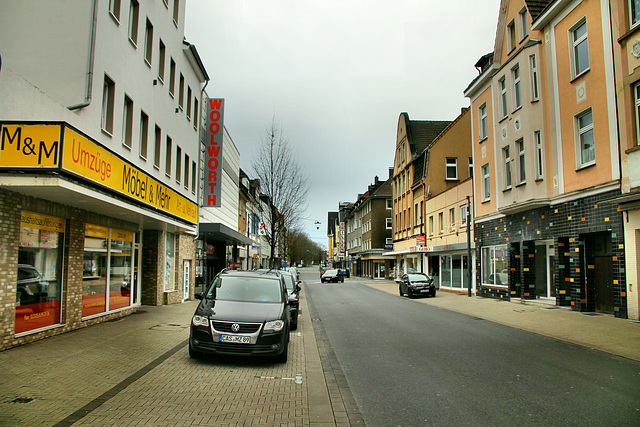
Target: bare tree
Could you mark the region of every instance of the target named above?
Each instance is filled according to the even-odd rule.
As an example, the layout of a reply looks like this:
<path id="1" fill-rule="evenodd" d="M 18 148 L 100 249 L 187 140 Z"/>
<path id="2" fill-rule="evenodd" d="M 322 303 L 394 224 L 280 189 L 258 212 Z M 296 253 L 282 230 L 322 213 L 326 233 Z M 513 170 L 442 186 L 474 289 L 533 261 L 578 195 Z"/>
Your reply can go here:
<path id="1" fill-rule="evenodd" d="M 260 181 L 260 190 L 264 197 L 265 208 L 261 215 L 266 226 L 265 238 L 271 247 L 271 255 L 270 266 L 274 268 L 275 256 L 275 251 L 286 246 L 286 231 L 299 221 L 306 208 L 306 195 L 309 187 L 308 178 L 303 172 L 296 160 L 295 153 L 274 117 L 270 126 L 265 129 L 265 133 L 252 160 L 252 167 L 257 177 Z"/>

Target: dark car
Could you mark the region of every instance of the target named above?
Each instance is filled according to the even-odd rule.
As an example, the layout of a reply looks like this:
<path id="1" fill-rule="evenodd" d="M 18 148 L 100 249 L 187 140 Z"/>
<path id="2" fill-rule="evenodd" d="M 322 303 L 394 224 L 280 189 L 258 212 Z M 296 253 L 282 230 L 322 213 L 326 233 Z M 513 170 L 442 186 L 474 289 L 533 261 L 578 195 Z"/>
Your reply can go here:
<path id="1" fill-rule="evenodd" d="M 321 281 L 322 283 L 329 282 L 335 282 L 335 283 L 339 282 L 344 283 L 344 276 L 341 269 L 328 269 L 321 277 Z"/>
<path id="2" fill-rule="evenodd" d="M 396 281 L 399 286 L 399 293 L 402 297 L 405 293 L 411 298 L 420 295 L 427 295 L 433 297 L 436 295 L 436 288 L 433 282 L 433 279 L 425 274 L 421 273 L 411 273 L 407 274 L 403 274 L 400 279 Z"/>
<path id="3" fill-rule="evenodd" d="M 277 361 L 283 363 L 287 362 L 290 325 L 290 315 L 289 298 L 284 278 L 275 272 L 224 270 L 215 277 L 207 292 L 195 294 L 196 298 L 201 300 L 192 319 L 189 342 L 189 353 L 192 358 L 197 358 L 205 354 L 253 356 L 275 356 Z"/>
<path id="4" fill-rule="evenodd" d="M 298 325 L 299 303 L 299 293 L 301 289 L 300 284 L 302 282 L 297 279 L 296 275 L 288 271 L 281 272 L 282 273 L 287 289 L 289 299 L 290 315 L 290 330 L 296 330 Z"/>
<path id="5" fill-rule="evenodd" d="M 345 277 L 348 278 L 350 277 L 350 269 L 346 268 L 342 269 L 342 272 Z"/>

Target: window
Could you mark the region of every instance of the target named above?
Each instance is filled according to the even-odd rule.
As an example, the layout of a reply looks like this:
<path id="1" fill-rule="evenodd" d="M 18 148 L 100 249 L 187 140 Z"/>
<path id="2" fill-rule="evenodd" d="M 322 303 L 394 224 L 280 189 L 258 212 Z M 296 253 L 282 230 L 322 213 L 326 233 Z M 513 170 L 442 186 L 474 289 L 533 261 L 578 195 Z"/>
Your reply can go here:
<path id="1" fill-rule="evenodd" d="M 636 84 L 634 87 L 634 96 L 635 112 L 636 126 L 635 124 L 636 132 L 636 145 L 640 145 L 640 84 Z"/>
<path id="2" fill-rule="evenodd" d="M 498 245 L 500 246 L 483 247 L 481 253 L 482 283 L 488 285 L 507 286 L 509 285 L 508 264 L 508 249 L 507 245 Z"/>
<path id="3" fill-rule="evenodd" d="M 175 290 L 175 243 L 176 245 L 174 233 L 167 232 L 165 242 L 165 272 L 164 270 L 165 285 L 164 287 L 165 291 L 170 291 Z"/>
<path id="4" fill-rule="evenodd" d="M 449 180 L 456 180 L 458 179 L 457 170 L 457 158 L 446 158 L 446 179 Z"/>
<path id="5" fill-rule="evenodd" d="M 155 129 L 155 137 L 154 158 L 154 167 L 159 170 L 160 168 L 161 145 L 161 130 L 156 124 Z"/>
<path id="6" fill-rule="evenodd" d="M 510 148 L 511 147 L 507 146 L 502 149 L 503 153 L 504 169 L 504 175 L 503 179 L 504 189 L 506 190 L 510 189 L 512 185 L 511 178 L 511 165 Z"/>
<path id="7" fill-rule="evenodd" d="M 170 78 L 169 87 L 169 94 L 174 98 L 175 88 L 176 64 L 172 57 L 170 60 L 170 75 L 169 80 Z"/>
<path id="8" fill-rule="evenodd" d="M 386 229 L 392 229 L 393 227 L 393 223 L 392 218 L 386 218 Z"/>
<path id="9" fill-rule="evenodd" d="M 488 137 L 488 133 L 487 112 L 487 108 L 486 103 L 484 103 L 480 106 L 479 111 L 479 134 L 480 140 L 484 140 Z"/>
<path id="10" fill-rule="evenodd" d="M 543 154 L 543 150 L 541 136 L 541 131 L 537 130 L 539 131 L 534 131 L 534 140 L 536 147 L 536 179 L 541 180 L 543 179 L 543 161 L 544 159 Z"/>
<path id="11" fill-rule="evenodd" d="M 393 200 L 391 199 L 387 199 L 386 202 L 386 209 L 393 209 Z"/>
<path id="12" fill-rule="evenodd" d="M 524 141 L 521 137 L 516 143 L 516 147 L 518 150 L 518 184 L 526 183 L 526 171 L 525 152 Z"/>
<path id="13" fill-rule="evenodd" d="M 516 40 L 516 31 L 515 22 L 516 21 L 512 20 L 507 24 L 507 51 L 510 52 L 515 49 L 517 45 Z"/>
<path id="14" fill-rule="evenodd" d="M 578 133 L 578 151 L 579 155 L 578 162 L 578 167 L 580 167 L 595 163 L 594 127 L 593 126 L 593 117 L 591 109 L 590 109 L 576 117 L 576 121 Z"/>
<path id="15" fill-rule="evenodd" d="M 197 184 L 196 175 L 197 171 L 196 166 L 196 162 L 192 160 L 191 169 L 191 191 L 194 195 L 196 191 L 196 185 Z"/>
<path id="16" fill-rule="evenodd" d="M 140 132 L 139 138 L 140 146 L 140 152 L 139 154 L 142 159 L 147 159 L 148 143 L 149 119 L 147 114 L 143 111 L 141 111 L 140 120 L 140 128 L 139 132 Z"/>
<path id="17" fill-rule="evenodd" d="M 189 188 L 189 168 L 190 160 L 188 154 L 185 153 L 184 160 L 184 176 L 183 181 L 184 179 L 184 188 L 187 189 Z"/>
<path id="18" fill-rule="evenodd" d="M 469 177 L 473 177 L 473 159 L 474 158 L 470 157 L 468 159 L 468 165 Z"/>
<path id="19" fill-rule="evenodd" d="M 172 152 L 172 139 L 168 136 L 166 137 L 165 158 L 165 173 L 169 178 L 171 174 Z"/>
<path id="20" fill-rule="evenodd" d="M 513 89 L 514 99 L 514 111 L 522 106 L 521 91 L 520 72 L 519 65 L 516 65 L 512 70 Z"/>
<path id="21" fill-rule="evenodd" d="M 129 40 L 137 47 L 138 35 L 139 10 L 139 4 L 138 0 L 130 0 L 129 17 L 129 26 L 128 30 L 129 36 Z"/>
<path id="22" fill-rule="evenodd" d="M 529 61 L 531 77 L 530 76 L 531 84 L 531 98 L 532 102 L 539 100 L 539 86 L 538 79 L 537 64 L 536 55 L 529 55 Z"/>
<path id="23" fill-rule="evenodd" d="M 461 222 L 461 226 L 465 226 L 467 225 L 468 205 L 466 204 L 460 207 Z"/>
<path id="24" fill-rule="evenodd" d="M 178 0 L 174 0 L 173 15 L 173 23 L 178 27 L 179 17 L 180 1 Z"/>
<path id="25" fill-rule="evenodd" d="M 192 95 L 192 91 L 190 87 L 188 87 L 187 90 L 187 106 L 186 115 L 188 120 L 192 119 L 191 118 L 191 111 Z"/>
<path id="26" fill-rule="evenodd" d="M 433 235 L 434 233 L 434 218 L 435 217 L 431 216 L 429 218 L 429 227 L 430 235 Z"/>
<path id="27" fill-rule="evenodd" d="M 490 187 L 490 177 L 489 164 L 481 165 L 482 183 L 482 201 L 486 201 L 490 200 L 490 194 L 491 196 Z"/>
<path id="28" fill-rule="evenodd" d="M 102 109 L 101 126 L 103 131 L 107 132 L 109 135 L 113 135 L 113 122 L 114 112 L 115 90 L 115 83 L 105 74 L 104 79 L 103 92 Z"/>
<path id="29" fill-rule="evenodd" d="M 631 27 L 633 27 L 637 25 L 640 21 L 640 0 L 629 0 L 630 11 L 629 16 L 630 14 L 630 23 Z"/>
<path id="30" fill-rule="evenodd" d="M 134 108 L 133 101 L 125 94 L 124 98 L 123 115 L 123 125 L 122 134 L 123 138 L 122 142 L 127 148 L 131 149 L 132 143 L 133 121 L 133 112 Z"/>
<path id="31" fill-rule="evenodd" d="M 526 7 L 525 7 L 518 12 L 518 18 L 520 35 L 520 39 L 521 41 L 526 37 L 527 37 L 529 33 L 529 29 L 528 16 Z"/>
<path id="32" fill-rule="evenodd" d="M 166 49 L 165 45 L 161 39 L 159 41 L 159 54 L 158 63 L 159 61 L 158 68 L 158 78 L 162 84 L 163 82 L 164 84 L 165 72 L 166 50 Z"/>
<path id="33" fill-rule="evenodd" d="M 145 42 L 145 60 L 150 67 L 152 63 L 153 39 L 153 26 L 151 22 L 147 19 L 146 23 Z"/>
<path id="34" fill-rule="evenodd" d="M 198 130 L 198 117 L 199 117 L 198 113 L 199 109 L 199 105 L 197 97 L 194 97 L 194 119 L 193 123 L 194 129 Z"/>
<path id="35" fill-rule="evenodd" d="M 180 73 L 179 84 L 179 90 L 178 101 L 179 107 L 182 111 L 183 110 L 184 102 L 184 91 L 185 81 L 184 77 L 182 73 Z"/>
<path id="36" fill-rule="evenodd" d="M 456 220 L 455 219 L 455 208 L 450 208 L 449 212 L 450 226 L 451 230 L 455 229 Z"/>
<path id="37" fill-rule="evenodd" d="M 444 216 L 443 212 L 439 212 L 438 215 L 438 219 L 440 234 L 444 233 Z"/>
<path id="38" fill-rule="evenodd" d="M 182 173 L 182 152 L 181 148 L 177 145 L 176 158 L 176 176 L 175 178 L 177 183 L 179 184 L 180 182 L 181 177 Z"/>
<path id="39" fill-rule="evenodd" d="M 571 52 L 572 68 L 574 73 L 573 78 L 578 77 L 589 69 L 589 61 L 588 38 L 586 20 L 583 20 L 570 30 L 573 47 Z"/>
<path id="40" fill-rule="evenodd" d="M 109 11 L 111 16 L 119 23 L 120 18 L 121 0 L 109 0 Z"/>
<path id="41" fill-rule="evenodd" d="M 505 76 L 504 78 L 504 76 L 499 80 L 500 94 L 500 107 L 501 111 L 500 111 L 502 118 L 503 118 L 507 117 L 508 111 L 507 89 Z"/>

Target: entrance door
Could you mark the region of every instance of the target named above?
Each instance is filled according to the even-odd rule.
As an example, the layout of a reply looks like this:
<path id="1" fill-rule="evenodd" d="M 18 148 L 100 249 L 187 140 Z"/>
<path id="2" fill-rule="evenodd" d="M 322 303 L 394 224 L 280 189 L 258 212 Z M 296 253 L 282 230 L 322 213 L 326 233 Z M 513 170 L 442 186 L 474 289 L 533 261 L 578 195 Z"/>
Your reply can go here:
<path id="1" fill-rule="evenodd" d="M 183 263 L 183 301 L 189 300 L 190 294 L 190 271 L 191 261 L 189 260 L 184 260 Z"/>
<path id="2" fill-rule="evenodd" d="M 596 256 L 595 261 L 595 292 L 596 312 L 614 313 L 613 288 L 612 279 L 613 271 L 611 257 Z"/>

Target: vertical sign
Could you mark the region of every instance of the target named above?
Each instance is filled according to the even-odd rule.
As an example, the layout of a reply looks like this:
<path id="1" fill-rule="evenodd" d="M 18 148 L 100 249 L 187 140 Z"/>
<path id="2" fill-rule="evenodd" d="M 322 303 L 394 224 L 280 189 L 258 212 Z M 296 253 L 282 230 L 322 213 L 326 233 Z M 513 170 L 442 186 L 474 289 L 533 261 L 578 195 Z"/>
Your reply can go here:
<path id="1" fill-rule="evenodd" d="M 345 250 L 345 224 L 344 222 L 340 222 L 340 249 L 339 251 L 342 256 L 344 256 Z"/>
<path id="2" fill-rule="evenodd" d="M 205 157 L 203 206 L 208 207 L 221 207 L 221 202 L 222 162 L 222 153 L 224 126 L 223 122 L 224 110 L 224 99 L 208 99 L 205 141 Z"/>

